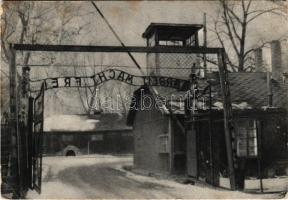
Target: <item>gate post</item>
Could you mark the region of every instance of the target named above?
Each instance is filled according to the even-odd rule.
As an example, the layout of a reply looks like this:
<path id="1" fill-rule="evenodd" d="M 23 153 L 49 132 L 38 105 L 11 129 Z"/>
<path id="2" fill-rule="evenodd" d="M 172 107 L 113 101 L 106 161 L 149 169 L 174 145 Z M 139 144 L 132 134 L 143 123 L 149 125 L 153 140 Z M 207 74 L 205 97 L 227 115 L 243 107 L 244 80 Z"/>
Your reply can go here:
<path id="1" fill-rule="evenodd" d="M 33 179 L 32 181 L 33 174 L 32 176 L 33 170 L 32 164 L 33 162 L 33 121 L 34 99 L 33 97 L 29 97 L 28 115 L 28 123 L 27 127 L 28 131 L 28 176 L 27 174 L 28 180 L 28 187 L 31 189 L 33 189 Z"/>
<path id="2" fill-rule="evenodd" d="M 19 107 L 19 123 L 21 124 L 21 128 L 19 131 L 19 135 L 21 139 L 21 155 L 20 153 L 21 161 L 21 177 L 22 188 L 23 192 L 26 192 L 30 186 L 29 181 L 29 126 L 28 128 L 29 122 L 29 90 L 30 68 L 27 66 L 23 66 L 22 69 L 21 84 L 20 82 L 21 89 L 20 87 L 21 92 L 19 92 L 20 96 Z"/>
<path id="3" fill-rule="evenodd" d="M 17 81 L 16 76 L 17 72 L 16 67 L 16 52 L 13 44 L 10 44 L 9 48 L 10 52 L 9 61 L 9 76 L 10 84 L 9 82 L 10 100 L 9 98 L 10 104 L 10 110 L 9 123 L 11 138 L 11 149 L 10 174 L 10 178 L 9 183 L 13 189 L 14 191 L 13 195 L 16 196 L 20 197 L 22 196 L 21 192 L 22 190 L 20 180 L 21 182 L 20 175 L 20 151 L 19 144 L 20 146 L 18 127 L 18 107 L 17 102 L 18 98 L 17 87 Z"/>

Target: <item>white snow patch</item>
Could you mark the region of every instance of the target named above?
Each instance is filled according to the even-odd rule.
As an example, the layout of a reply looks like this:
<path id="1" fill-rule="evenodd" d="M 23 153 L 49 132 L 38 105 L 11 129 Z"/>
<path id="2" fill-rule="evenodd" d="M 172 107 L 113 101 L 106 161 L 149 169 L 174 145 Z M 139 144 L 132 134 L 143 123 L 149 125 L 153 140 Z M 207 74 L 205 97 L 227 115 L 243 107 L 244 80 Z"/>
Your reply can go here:
<path id="1" fill-rule="evenodd" d="M 236 103 L 232 103 L 232 108 L 235 109 L 241 109 L 239 110 L 248 109 L 252 109 L 252 107 L 246 102 L 242 102 L 237 104 Z M 213 104 L 214 108 L 221 110 L 222 108 L 223 110 L 223 103 L 221 102 L 216 102 Z"/>
<path id="2" fill-rule="evenodd" d="M 57 181 L 53 181 L 45 183 L 42 184 L 42 187 L 44 187 L 40 195 L 35 191 L 29 191 L 26 198 L 31 199 L 80 199 L 86 196 L 85 195 L 81 190 L 77 188 L 59 181 L 60 180 L 55 180 Z"/>
<path id="3" fill-rule="evenodd" d="M 90 131 L 95 130 L 96 126 L 99 121 L 100 120 L 91 119 L 87 119 L 86 117 L 75 115 L 55 115 L 44 119 L 44 131 L 61 131 L 65 130 L 66 131 Z"/>

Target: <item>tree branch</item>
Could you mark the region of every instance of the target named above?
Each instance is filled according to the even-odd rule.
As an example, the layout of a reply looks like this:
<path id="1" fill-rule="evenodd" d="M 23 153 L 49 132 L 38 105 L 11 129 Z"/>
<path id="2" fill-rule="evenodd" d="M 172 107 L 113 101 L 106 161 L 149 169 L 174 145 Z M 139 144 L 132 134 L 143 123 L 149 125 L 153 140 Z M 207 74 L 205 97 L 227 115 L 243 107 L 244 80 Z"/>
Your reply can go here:
<path id="1" fill-rule="evenodd" d="M 231 20 L 232 28 L 233 32 L 236 37 L 239 41 L 241 40 L 240 36 L 237 31 L 235 25 L 235 24 L 232 17 L 229 13 L 230 12 L 227 12 L 230 22 Z"/>
<path id="2" fill-rule="evenodd" d="M 247 16 L 250 16 L 252 14 L 258 13 L 252 17 L 246 21 L 248 22 L 246 23 L 249 23 L 257 18 L 262 15 L 266 13 L 271 13 L 278 14 L 272 11 L 278 10 L 278 8 L 271 8 L 273 9 L 263 10 L 256 10 L 252 11 L 249 13 L 247 13 Z"/>
<path id="3" fill-rule="evenodd" d="M 232 47 L 233 45 L 234 50 L 239 57 L 239 53 L 240 55 L 238 48 L 237 50 L 237 46 L 232 33 L 231 30 L 231 29 L 228 18 L 227 17 L 227 10 L 226 12 L 225 7 L 227 7 L 227 5 L 223 5 L 225 6 L 222 8 L 224 8 L 223 12 L 224 16 L 224 21 L 226 25 L 226 27 L 228 31 L 228 35 L 231 41 Z"/>
<path id="4" fill-rule="evenodd" d="M 253 0 L 249 0 L 246 10 L 245 9 L 246 14 L 248 14 L 252 1 Z"/>
<path id="5" fill-rule="evenodd" d="M 223 49 L 224 48 L 225 50 L 225 46 L 224 42 L 221 37 L 217 30 L 217 22 L 215 22 L 215 32 L 220 43 Z M 235 68 L 237 68 L 237 66 L 232 63 L 229 57 L 226 53 L 225 51 L 226 57 L 226 59 L 229 64 L 234 72 Z"/>
<path id="6" fill-rule="evenodd" d="M 242 24 L 242 22 L 240 18 L 235 12 L 233 12 L 235 11 L 230 8 L 229 7 L 226 2 L 225 0 L 220 0 L 221 4 L 222 2 L 222 7 L 226 9 L 227 9 L 228 12 L 232 14 L 235 19 L 236 19 L 238 23 Z"/>

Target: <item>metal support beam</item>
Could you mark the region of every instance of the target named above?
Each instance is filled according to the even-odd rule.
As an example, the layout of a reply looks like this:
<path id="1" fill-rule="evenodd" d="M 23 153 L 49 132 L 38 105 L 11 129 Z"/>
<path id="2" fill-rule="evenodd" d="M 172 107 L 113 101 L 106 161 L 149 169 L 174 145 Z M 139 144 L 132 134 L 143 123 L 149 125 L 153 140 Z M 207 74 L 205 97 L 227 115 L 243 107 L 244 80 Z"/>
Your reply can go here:
<path id="1" fill-rule="evenodd" d="M 156 46 L 152 47 L 134 46 L 94 46 L 72 45 L 52 45 L 30 44 L 14 44 L 14 49 L 16 50 L 27 51 L 44 51 L 67 52 L 117 52 L 121 53 L 121 52 L 125 53 L 129 52 L 140 53 L 186 53 L 217 54 L 221 48 L 216 48 L 194 47 L 189 47 L 167 46 Z"/>

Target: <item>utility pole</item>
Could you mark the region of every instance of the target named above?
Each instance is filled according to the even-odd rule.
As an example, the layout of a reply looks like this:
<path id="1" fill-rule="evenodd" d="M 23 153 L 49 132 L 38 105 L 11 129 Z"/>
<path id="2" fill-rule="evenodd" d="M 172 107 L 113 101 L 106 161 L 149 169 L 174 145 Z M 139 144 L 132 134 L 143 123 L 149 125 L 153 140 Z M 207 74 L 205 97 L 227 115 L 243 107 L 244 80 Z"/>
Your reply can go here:
<path id="1" fill-rule="evenodd" d="M 98 7 L 97 6 L 92 0 L 91 2 L 92 4 L 102 18 L 105 22 L 118 41 L 119 41 L 122 47 L 125 47 L 125 45 L 122 41 L 118 35 L 114 30 L 112 26 L 111 26 L 109 22 L 105 17 Z M 140 66 L 132 54 L 128 51 L 127 52 L 127 53 L 133 62 L 142 73 L 143 75 L 143 72 Z"/>
<path id="2" fill-rule="evenodd" d="M 207 28 L 206 17 L 206 13 L 204 13 L 203 16 L 203 33 L 204 43 L 203 45 L 206 49 L 207 45 Z M 205 54 L 203 54 L 203 58 L 204 72 L 204 77 L 206 77 L 207 71 L 207 55 Z"/>
<path id="3" fill-rule="evenodd" d="M 237 185 L 235 171 L 237 158 L 236 157 L 236 151 L 235 136 L 233 136 L 232 115 L 232 111 L 231 98 L 229 85 L 227 68 L 225 60 L 225 50 L 223 49 L 221 50 L 220 50 L 217 56 L 218 56 L 219 69 L 220 81 L 223 98 L 223 103 L 224 121 L 225 139 L 227 155 L 228 165 L 230 184 L 231 190 L 234 190 L 239 189 Z"/>

